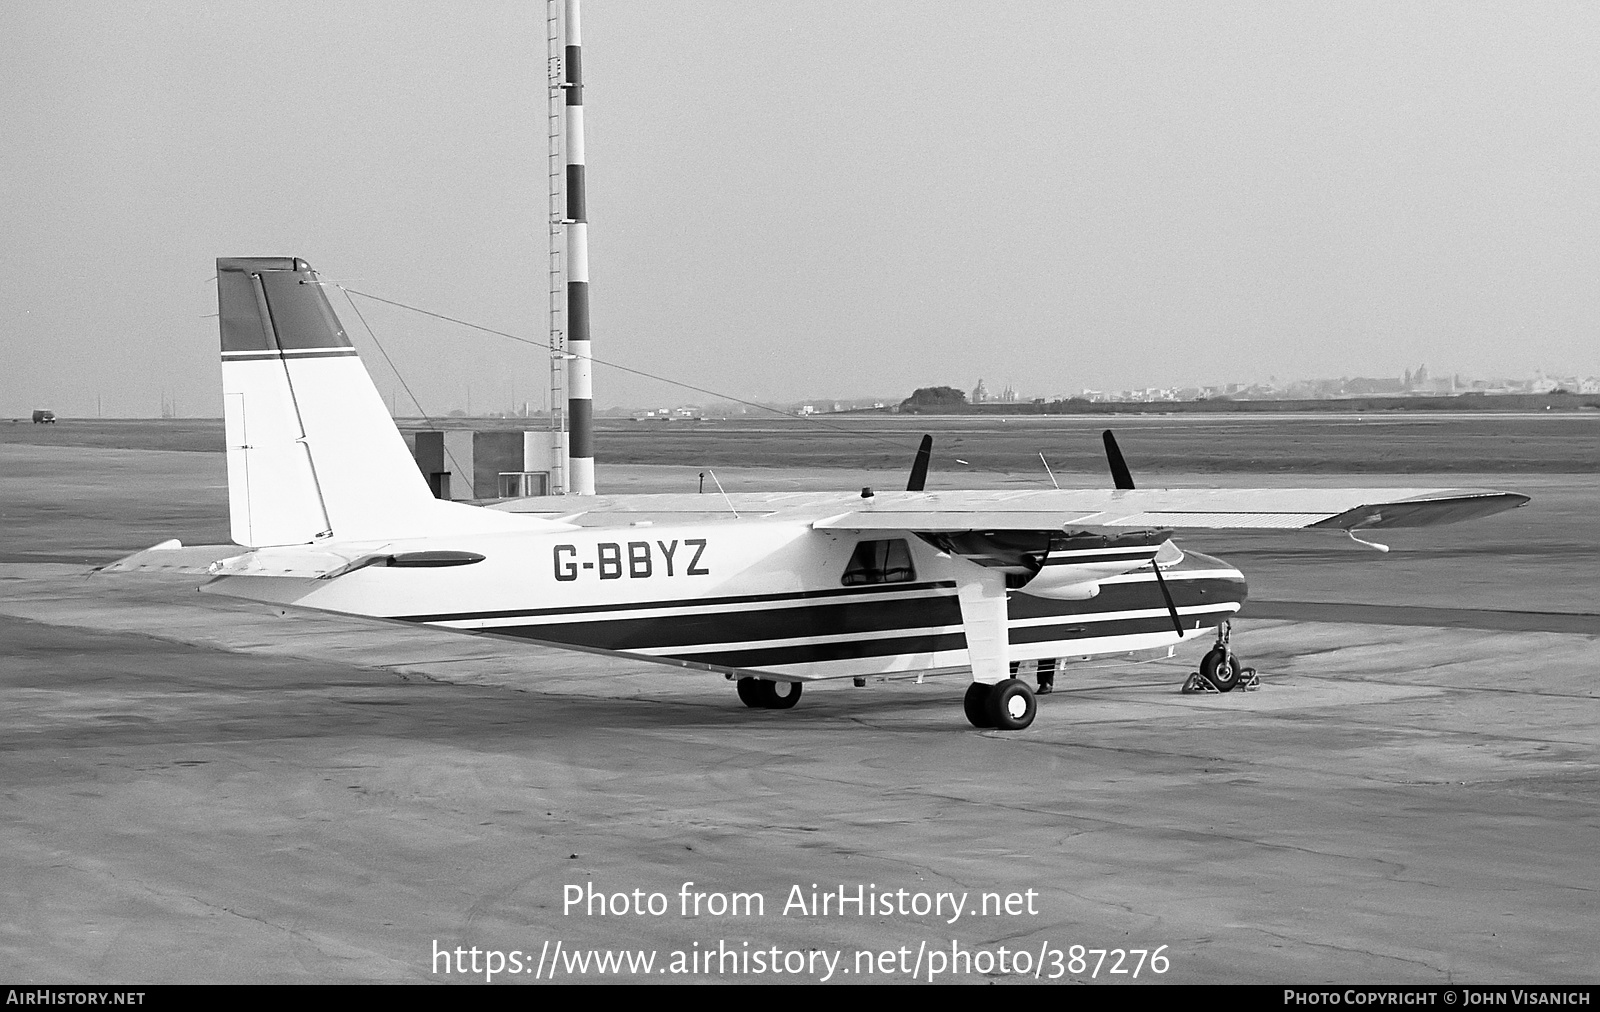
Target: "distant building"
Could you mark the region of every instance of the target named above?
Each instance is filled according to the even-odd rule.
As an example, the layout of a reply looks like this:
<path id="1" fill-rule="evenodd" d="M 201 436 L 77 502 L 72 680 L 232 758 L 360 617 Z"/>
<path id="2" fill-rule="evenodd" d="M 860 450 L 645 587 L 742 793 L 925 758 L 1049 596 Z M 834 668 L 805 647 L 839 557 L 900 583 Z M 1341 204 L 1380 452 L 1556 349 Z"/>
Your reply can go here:
<path id="1" fill-rule="evenodd" d="M 1406 389 L 1403 380 L 1399 378 L 1376 378 L 1357 377 L 1348 379 L 1343 383 L 1341 393 L 1353 396 L 1388 395 L 1405 393 Z"/>
<path id="2" fill-rule="evenodd" d="M 666 421 L 699 420 L 706 416 L 704 409 L 696 405 L 686 405 L 673 408 L 658 408 L 632 412 L 631 416 L 634 421 Z"/>

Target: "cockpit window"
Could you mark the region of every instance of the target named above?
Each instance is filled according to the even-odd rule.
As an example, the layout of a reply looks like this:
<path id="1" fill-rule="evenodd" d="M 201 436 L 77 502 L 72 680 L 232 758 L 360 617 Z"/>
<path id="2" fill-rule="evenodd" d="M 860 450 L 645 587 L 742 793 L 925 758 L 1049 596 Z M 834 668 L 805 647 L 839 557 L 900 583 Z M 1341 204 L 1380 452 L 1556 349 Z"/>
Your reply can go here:
<path id="1" fill-rule="evenodd" d="M 844 586 L 856 586 L 915 581 L 915 574 L 907 542 L 903 539 L 864 541 L 859 543 L 841 579 Z"/>

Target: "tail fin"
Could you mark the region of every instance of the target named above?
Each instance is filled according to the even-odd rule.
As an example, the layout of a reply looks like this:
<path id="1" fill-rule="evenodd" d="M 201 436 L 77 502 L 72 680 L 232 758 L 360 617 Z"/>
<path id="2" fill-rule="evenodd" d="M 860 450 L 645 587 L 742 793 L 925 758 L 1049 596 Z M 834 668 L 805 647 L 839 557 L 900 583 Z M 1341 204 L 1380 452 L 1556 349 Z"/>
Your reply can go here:
<path id="1" fill-rule="evenodd" d="M 384 540 L 497 526 L 473 515 L 491 512 L 435 500 L 310 267 L 298 258 L 230 258 L 217 261 L 231 531 L 234 542 L 252 548 L 340 540 Z"/>

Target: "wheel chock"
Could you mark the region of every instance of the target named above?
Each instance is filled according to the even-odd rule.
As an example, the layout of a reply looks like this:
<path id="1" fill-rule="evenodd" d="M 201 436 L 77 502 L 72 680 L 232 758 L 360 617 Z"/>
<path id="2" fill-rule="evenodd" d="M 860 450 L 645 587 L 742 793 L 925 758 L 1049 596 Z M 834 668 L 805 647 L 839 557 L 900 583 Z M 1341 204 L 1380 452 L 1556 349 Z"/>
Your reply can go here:
<path id="1" fill-rule="evenodd" d="M 1202 673 L 1195 671 L 1189 675 L 1181 689 L 1181 694 L 1220 694 L 1220 690 Z M 1233 691 L 1257 691 L 1261 686 L 1260 676 L 1256 669 L 1250 667 L 1240 668 L 1239 679 Z"/>

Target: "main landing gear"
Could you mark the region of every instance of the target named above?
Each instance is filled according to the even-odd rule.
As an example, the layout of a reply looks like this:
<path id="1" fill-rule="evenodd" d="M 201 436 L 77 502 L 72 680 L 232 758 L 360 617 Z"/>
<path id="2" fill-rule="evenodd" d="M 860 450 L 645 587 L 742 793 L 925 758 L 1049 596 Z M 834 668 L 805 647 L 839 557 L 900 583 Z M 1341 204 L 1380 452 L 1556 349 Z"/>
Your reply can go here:
<path id="1" fill-rule="evenodd" d="M 736 687 L 739 697 L 747 707 L 765 709 L 788 709 L 796 705 L 802 693 L 803 684 L 799 682 L 784 682 L 746 677 L 737 679 Z"/>
<path id="2" fill-rule="evenodd" d="M 1182 692 L 1186 694 L 1217 692 L 1226 693 L 1237 687 L 1247 691 L 1257 689 L 1260 683 L 1258 674 L 1254 668 L 1242 667 L 1238 659 L 1228 647 L 1232 624 L 1225 620 L 1218 628 L 1216 644 L 1201 660 L 1198 671 L 1191 674 L 1184 684 Z"/>
<path id="3" fill-rule="evenodd" d="M 975 681 L 968 687 L 964 699 L 965 714 L 973 726 L 986 729 L 1019 730 L 1027 728 L 1032 722 L 1037 712 L 1037 703 L 1033 692 L 1021 679 L 1009 678 L 992 685 Z"/>

